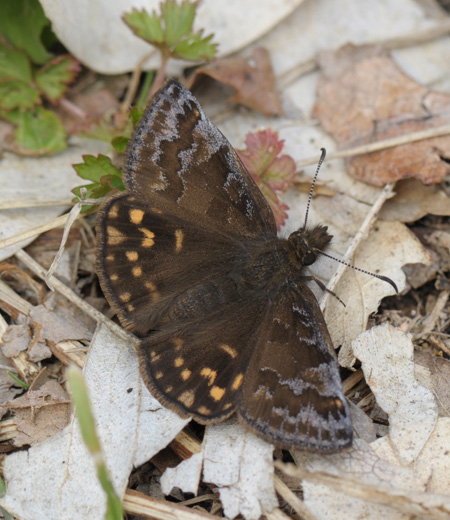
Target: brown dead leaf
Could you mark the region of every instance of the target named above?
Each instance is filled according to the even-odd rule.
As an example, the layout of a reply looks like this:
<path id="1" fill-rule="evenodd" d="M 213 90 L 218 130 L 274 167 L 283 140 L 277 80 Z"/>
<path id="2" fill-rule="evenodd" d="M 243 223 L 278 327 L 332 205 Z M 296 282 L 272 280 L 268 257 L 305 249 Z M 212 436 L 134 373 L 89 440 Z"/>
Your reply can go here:
<path id="1" fill-rule="evenodd" d="M 250 59 L 238 57 L 226 58 L 215 61 L 204 67 L 199 68 L 188 80 L 186 86 L 190 89 L 197 82 L 199 75 L 206 75 L 236 90 L 236 94 L 227 101 L 238 103 L 268 115 L 284 115 L 280 99 L 277 93 L 275 79 L 268 51 L 264 48 L 255 48 Z"/>
<path id="2" fill-rule="evenodd" d="M 323 74 L 319 82 L 317 100 L 314 110 L 314 116 L 319 118 L 326 130 L 332 134 L 337 141 L 340 149 L 350 148 L 443 125 L 450 123 L 450 96 L 432 91 L 417 83 L 403 72 L 385 51 L 378 47 L 347 45 L 335 52 L 326 52 L 319 56 Z M 450 158 L 450 136 L 443 136 L 398 146 L 369 154 L 360 155 L 347 159 L 348 170 L 351 175 L 367 183 L 379 186 L 402 179 L 415 177 L 425 184 L 439 183 L 450 172 L 450 166 L 441 158 Z"/>
<path id="3" fill-rule="evenodd" d="M 55 293 L 50 293 L 45 303 L 32 308 L 26 323 L 22 324 L 9 326 L 3 336 L 1 349 L 3 354 L 10 358 L 16 358 L 21 352 L 26 351 L 26 356 L 28 360 L 35 362 L 51 357 L 54 346 L 65 340 L 91 340 L 95 325 L 95 321 L 72 305 L 64 298 Z"/>
<path id="4" fill-rule="evenodd" d="M 416 350 L 414 355 L 416 363 L 428 369 L 430 376 L 431 387 L 437 398 L 437 402 L 439 410 L 439 415 L 449 417 L 450 415 L 450 361 L 447 359 L 438 357 L 434 355 L 429 351 L 420 350 Z"/>
<path id="5" fill-rule="evenodd" d="M 13 440 L 14 445 L 18 447 L 26 445 L 33 445 L 53 436 L 60 431 L 67 425 L 70 418 L 71 408 L 69 396 L 61 386 L 54 380 L 49 380 L 36 390 L 30 390 L 24 395 L 4 405 L 15 411 L 14 419 L 17 429 L 17 433 Z"/>
<path id="6" fill-rule="evenodd" d="M 40 333 L 40 342 L 44 341 L 50 348 L 57 343 L 64 340 L 91 340 L 95 324 L 94 320 L 90 318 L 77 309 L 64 298 L 59 296 L 55 293 L 51 293 L 44 305 L 40 305 L 32 309 L 30 315 L 34 328 L 38 325 L 42 326 Z"/>
<path id="7" fill-rule="evenodd" d="M 444 216 L 450 216 L 450 203 L 449 199 L 441 187 L 436 185 L 426 186 L 420 182 L 414 179 L 408 179 L 397 183 L 395 190 L 396 194 L 394 198 L 386 201 L 379 215 L 382 220 L 408 222 L 414 222 L 429 214 Z"/>
<path id="8" fill-rule="evenodd" d="M 17 325 L 10 325 L 3 334 L 1 350 L 4 356 L 11 358 L 18 356 L 20 352 L 26 350 L 31 340 L 31 332 L 29 326 L 26 324 L 19 324 Z"/>

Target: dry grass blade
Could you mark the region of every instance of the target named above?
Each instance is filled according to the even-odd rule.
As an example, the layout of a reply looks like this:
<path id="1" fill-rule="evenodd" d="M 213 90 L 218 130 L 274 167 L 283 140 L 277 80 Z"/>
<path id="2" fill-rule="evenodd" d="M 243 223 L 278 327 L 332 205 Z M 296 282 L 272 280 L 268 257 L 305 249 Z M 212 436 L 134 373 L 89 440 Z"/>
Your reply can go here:
<path id="1" fill-rule="evenodd" d="M 180 505 L 148 497 L 142 493 L 128 489 L 125 494 L 123 502 L 124 509 L 126 513 L 135 515 L 145 519 L 170 520 L 180 519 L 187 520 L 208 520 L 217 519 L 216 516 Z"/>

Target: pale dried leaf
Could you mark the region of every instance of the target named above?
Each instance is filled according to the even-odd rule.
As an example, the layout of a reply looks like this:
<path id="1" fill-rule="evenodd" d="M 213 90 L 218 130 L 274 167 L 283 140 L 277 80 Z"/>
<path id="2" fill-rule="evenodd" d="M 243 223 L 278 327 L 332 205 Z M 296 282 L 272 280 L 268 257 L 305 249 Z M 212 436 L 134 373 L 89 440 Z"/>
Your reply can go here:
<path id="1" fill-rule="evenodd" d="M 203 463 L 203 455 L 201 452 L 193 455 L 190 458 L 183 461 L 174 468 L 167 468 L 160 480 L 162 490 L 165 495 L 169 495 L 174 486 L 187 493 L 197 494 Z"/>
<path id="2" fill-rule="evenodd" d="M 345 304 L 345 308 L 334 298 L 330 298 L 324 313 L 330 333 L 335 345 L 342 345 L 339 355 L 340 364 L 344 366 L 353 366 L 354 357 L 351 348 L 351 341 L 366 328 L 369 315 L 376 311 L 381 300 L 386 296 L 394 294 L 390 285 L 366 274 L 347 269 L 334 290 Z M 380 221 L 358 248 L 354 259 L 353 264 L 373 272 L 387 276 L 393 280 L 401 291 L 406 287 L 406 279 L 401 267 L 408 263 L 427 263 L 431 260 L 429 254 L 412 232 L 405 225 L 398 223 L 389 223 Z"/>
<path id="3" fill-rule="evenodd" d="M 449 216 L 450 214 L 450 203 L 448 197 L 439 185 L 426 186 L 421 182 L 414 179 L 408 179 L 397 183 L 395 188 L 396 196 L 390 200 L 386 202 L 379 215 L 380 219 L 390 221 L 415 222 L 427 214 Z"/>
<path id="4" fill-rule="evenodd" d="M 423 448 L 435 426 L 437 418 L 437 406 L 432 392 L 418 383 L 414 376 L 413 345 L 407 334 L 388 325 L 384 324 L 363 333 L 356 338 L 352 344 L 354 355 L 361 360 L 363 370 L 367 383 L 374 394 L 379 405 L 389 416 L 389 436 L 397 455 L 402 463 L 406 465 L 414 461 Z"/>
<path id="5" fill-rule="evenodd" d="M 264 510 L 271 511 L 278 505 L 274 489 L 272 456 L 273 446 L 263 441 L 244 429 L 234 416 L 223 423 L 207 427 L 204 443 L 204 459 L 203 480 L 216 486 L 219 491 L 225 514 L 228 518 L 233 518 L 239 514 L 243 515 L 246 520 L 256 520 L 260 517 Z"/>

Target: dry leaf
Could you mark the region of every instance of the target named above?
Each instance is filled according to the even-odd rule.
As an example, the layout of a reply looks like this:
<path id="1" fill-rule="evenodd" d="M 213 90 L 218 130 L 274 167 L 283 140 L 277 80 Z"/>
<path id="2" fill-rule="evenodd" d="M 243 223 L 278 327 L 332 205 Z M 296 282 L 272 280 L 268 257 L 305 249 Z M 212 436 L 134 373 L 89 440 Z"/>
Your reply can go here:
<path id="1" fill-rule="evenodd" d="M 20 352 L 24 351 L 28 348 L 31 338 L 31 332 L 29 326 L 26 324 L 20 324 L 16 325 L 9 325 L 3 335 L 1 349 L 4 356 L 11 358 L 18 356 Z"/>
<path id="2" fill-rule="evenodd" d="M 414 179 L 403 180 L 398 182 L 395 188 L 396 195 L 385 203 L 379 215 L 379 219 L 390 221 L 414 222 L 428 214 L 444 216 L 450 216 L 450 201 L 448 197 L 441 187 L 436 185 L 426 186 L 422 183 Z"/>
<path id="3" fill-rule="evenodd" d="M 203 480 L 216 485 L 219 491 L 225 514 L 228 518 L 233 518 L 239 514 L 243 515 L 246 520 L 256 520 L 262 515 L 264 510 L 270 512 L 278 505 L 274 489 L 272 456 L 273 446 L 258 438 L 243 428 L 238 422 L 237 418 L 234 416 L 218 425 L 208 426 L 204 443 L 204 459 Z"/>
<path id="4" fill-rule="evenodd" d="M 284 114 L 276 88 L 275 78 L 270 60 L 269 54 L 265 48 L 254 48 L 251 59 L 237 57 L 220 59 L 196 70 L 187 83 L 187 88 L 191 89 L 201 75 L 206 75 L 236 90 L 236 94 L 227 101 L 238 103 L 268 115 L 280 115 Z"/>
<path id="5" fill-rule="evenodd" d="M 183 461 L 174 468 L 167 468 L 160 480 L 162 490 L 165 495 L 169 495 L 174 487 L 179 487 L 183 492 L 195 494 L 196 496 L 202 471 L 203 459 L 203 453 L 195 453 L 189 458 Z"/>
<path id="6" fill-rule="evenodd" d="M 35 328 L 38 324 L 41 328 L 40 333 L 40 342 L 45 341 L 51 347 L 63 340 L 91 340 L 95 324 L 94 320 L 71 304 L 68 300 L 55 293 L 50 293 L 44 304 L 34 307 L 30 313 L 30 317 Z"/>
<path id="7" fill-rule="evenodd" d="M 352 343 L 354 354 L 361 362 L 366 381 L 374 394 L 379 405 L 389 416 L 389 437 L 398 458 L 404 465 L 408 465 L 416 459 L 433 431 L 437 418 L 437 406 L 432 392 L 419 384 L 415 378 L 413 357 L 414 347 L 408 335 L 385 324 L 373 328 L 359 335 Z"/>
<path id="8" fill-rule="evenodd" d="M 15 410 L 14 417 L 14 422 L 17 428 L 17 433 L 11 442 L 17 447 L 26 445 L 31 446 L 50 438 L 54 435 L 62 430 L 69 423 L 71 408 L 69 396 L 57 381 L 53 380 L 49 380 L 36 390 L 31 389 L 24 395 L 7 404 L 10 409 Z"/>
<path id="9" fill-rule="evenodd" d="M 335 52 L 324 52 L 319 59 L 324 74 L 319 82 L 314 115 L 319 118 L 325 129 L 333 135 L 341 148 L 349 148 L 450 123 L 450 96 L 429 90 L 406 75 L 381 48 L 370 46 L 355 47 L 349 44 Z M 444 136 L 398 146 L 369 154 L 352 157 L 347 160 L 348 170 L 351 175 L 368 183 L 379 186 L 402 179 L 414 177 L 426 184 L 441 182 L 450 170 L 449 164 L 441 158 L 450 158 L 450 136 Z"/>

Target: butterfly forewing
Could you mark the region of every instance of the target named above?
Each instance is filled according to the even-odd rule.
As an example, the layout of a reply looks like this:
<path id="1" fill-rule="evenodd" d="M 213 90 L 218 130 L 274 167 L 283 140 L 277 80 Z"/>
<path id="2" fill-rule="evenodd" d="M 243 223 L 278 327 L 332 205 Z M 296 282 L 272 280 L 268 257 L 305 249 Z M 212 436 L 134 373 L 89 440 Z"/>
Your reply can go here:
<path id="1" fill-rule="evenodd" d="M 98 272 L 108 299 L 125 325 L 141 337 L 151 330 L 161 326 L 161 321 L 173 320 L 176 309 L 185 292 L 199 284 L 223 278 L 229 270 L 231 261 L 239 255 L 240 243 L 220 234 L 153 207 L 138 197 L 125 193 L 109 199 L 103 209 L 103 215 L 98 224 L 99 245 L 98 250 Z M 196 291 L 205 293 L 205 285 Z M 215 302 L 221 296 L 214 294 Z M 209 253 L 205 255 L 205 244 Z"/>
<path id="2" fill-rule="evenodd" d="M 227 140 L 205 115 L 197 100 L 190 92 L 175 81 L 171 81 L 156 95 L 151 105 L 143 115 L 128 146 L 125 176 L 125 182 L 129 190 L 149 200 L 166 212 L 194 221 L 201 220 L 204 227 L 248 235 L 254 233 L 268 232 L 276 236 L 276 227 L 274 217 L 269 205 Z"/>
<path id="3" fill-rule="evenodd" d="M 271 311 L 262 324 L 244 381 L 238 411 L 240 418 L 250 429 L 263 438 L 270 438 L 274 444 L 287 448 L 295 447 L 322 452 L 331 452 L 349 447 L 352 441 L 352 428 L 347 404 L 342 390 L 337 362 L 330 337 L 315 297 L 306 285 L 300 283 L 299 287 L 293 286 L 281 288 L 273 303 Z"/>
<path id="4" fill-rule="evenodd" d="M 158 93 L 138 124 L 127 148 L 125 179 L 127 191 L 108 200 L 100 210 L 97 225 L 99 240 L 97 260 L 100 281 L 106 296 L 124 325 L 140 336 L 138 351 L 141 373 L 148 387 L 161 402 L 184 417 L 191 415 L 203 424 L 221 420 L 237 410 L 244 424 L 267 441 L 282 447 L 295 447 L 324 452 L 338 451 L 350 445 L 352 434 L 348 409 L 340 385 L 337 362 L 324 320 L 314 296 L 301 279 L 302 249 L 315 235 L 311 232 L 305 241 L 300 230 L 288 240 L 277 239 L 274 216 L 268 204 L 229 143 L 205 115 L 193 95 L 178 83 L 170 80 Z M 318 235 L 326 238 L 325 248 L 331 238 L 323 228 Z"/>

